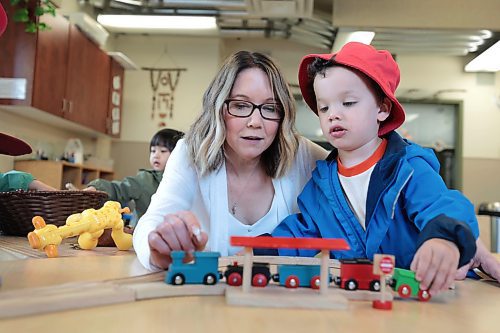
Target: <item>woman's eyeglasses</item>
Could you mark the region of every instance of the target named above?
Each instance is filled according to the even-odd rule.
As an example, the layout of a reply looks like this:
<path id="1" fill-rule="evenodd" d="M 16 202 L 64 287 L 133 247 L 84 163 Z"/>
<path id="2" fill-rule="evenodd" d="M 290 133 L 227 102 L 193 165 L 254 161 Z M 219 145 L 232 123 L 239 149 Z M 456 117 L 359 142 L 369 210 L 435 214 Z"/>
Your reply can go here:
<path id="1" fill-rule="evenodd" d="M 226 104 L 227 108 L 229 114 L 236 117 L 244 118 L 248 117 L 252 115 L 255 109 L 258 109 L 263 119 L 270 120 L 281 120 L 283 115 L 282 107 L 278 104 L 274 103 L 266 103 L 258 105 L 248 101 L 232 99 L 229 99 L 224 102 Z"/>

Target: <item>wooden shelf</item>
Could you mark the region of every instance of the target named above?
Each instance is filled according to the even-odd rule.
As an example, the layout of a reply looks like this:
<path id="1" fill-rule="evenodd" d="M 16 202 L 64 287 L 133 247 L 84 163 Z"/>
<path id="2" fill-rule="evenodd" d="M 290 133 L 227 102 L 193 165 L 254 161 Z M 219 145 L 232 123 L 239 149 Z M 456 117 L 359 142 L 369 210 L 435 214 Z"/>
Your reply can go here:
<path id="1" fill-rule="evenodd" d="M 89 166 L 61 161 L 26 160 L 25 160 L 18 161 L 15 161 L 14 166 L 15 170 L 31 173 L 35 178 L 49 185 L 58 189 L 65 189 L 65 183 L 71 183 L 79 188 L 84 188 L 87 183 L 94 179 L 101 178 L 108 180 L 113 180 L 114 174 L 113 170 L 102 169 Z"/>

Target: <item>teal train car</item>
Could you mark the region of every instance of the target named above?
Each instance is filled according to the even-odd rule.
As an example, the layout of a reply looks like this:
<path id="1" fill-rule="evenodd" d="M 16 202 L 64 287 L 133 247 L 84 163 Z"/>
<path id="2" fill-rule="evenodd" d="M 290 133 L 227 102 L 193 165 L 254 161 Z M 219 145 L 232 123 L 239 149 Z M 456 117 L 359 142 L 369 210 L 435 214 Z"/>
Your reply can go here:
<path id="1" fill-rule="evenodd" d="M 172 285 L 195 284 L 213 285 L 219 282 L 220 276 L 218 269 L 218 260 L 220 256 L 220 252 L 194 252 L 194 261 L 187 263 L 183 263 L 183 259 L 185 255 L 185 251 L 173 251 L 171 254 L 172 262 L 165 276 L 165 282 Z"/>
<path id="2" fill-rule="evenodd" d="M 320 285 L 320 265 L 278 265 L 278 273 L 273 276 L 273 281 L 279 282 L 279 284 L 288 288 L 309 287 L 315 289 L 319 289 Z"/>

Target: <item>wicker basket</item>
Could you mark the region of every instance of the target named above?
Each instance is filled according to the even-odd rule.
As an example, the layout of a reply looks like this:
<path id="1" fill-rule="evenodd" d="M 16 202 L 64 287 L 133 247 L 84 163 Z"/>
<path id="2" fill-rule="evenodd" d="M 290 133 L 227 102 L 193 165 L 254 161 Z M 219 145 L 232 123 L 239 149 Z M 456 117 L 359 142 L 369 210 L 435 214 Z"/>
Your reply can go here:
<path id="1" fill-rule="evenodd" d="M 68 191 L 16 191 L 14 192 L 0 192 L 0 231 L 4 234 L 18 236 L 26 236 L 29 232 L 35 230 L 32 222 L 32 218 L 37 215 L 42 216 L 47 224 L 53 224 L 57 226 L 64 225 L 68 216 L 72 214 L 81 212 L 86 209 L 92 208 L 99 209 L 108 199 L 106 192 Z"/>

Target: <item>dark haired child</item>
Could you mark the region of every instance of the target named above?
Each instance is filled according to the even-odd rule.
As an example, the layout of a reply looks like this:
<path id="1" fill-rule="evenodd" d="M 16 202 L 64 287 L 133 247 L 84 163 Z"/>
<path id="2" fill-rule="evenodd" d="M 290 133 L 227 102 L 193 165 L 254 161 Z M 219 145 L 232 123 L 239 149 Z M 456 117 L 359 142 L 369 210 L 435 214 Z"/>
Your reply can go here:
<path id="1" fill-rule="evenodd" d="M 134 199 L 137 216 L 139 219 L 146 211 L 151 201 L 151 197 L 156 191 L 162 178 L 165 167 L 170 154 L 176 146 L 178 140 L 183 136 L 182 132 L 171 129 L 162 129 L 153 136 L 150 142 L 150 162 L 152 169 L 142 169 L 134 176 L 127 177 L 120 181 L 110 181 L 99 179 L 90 182 L 85 190 L 89 191 L 96 190 L 107 192 L 110 200 L 118 201 L 124 205 Z"/>

